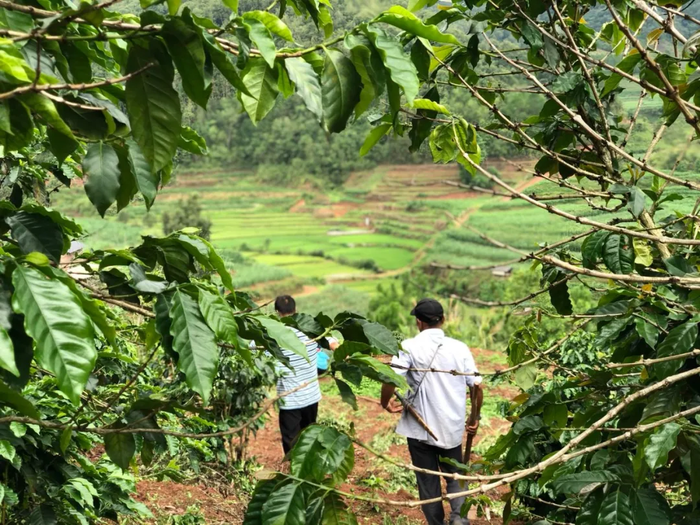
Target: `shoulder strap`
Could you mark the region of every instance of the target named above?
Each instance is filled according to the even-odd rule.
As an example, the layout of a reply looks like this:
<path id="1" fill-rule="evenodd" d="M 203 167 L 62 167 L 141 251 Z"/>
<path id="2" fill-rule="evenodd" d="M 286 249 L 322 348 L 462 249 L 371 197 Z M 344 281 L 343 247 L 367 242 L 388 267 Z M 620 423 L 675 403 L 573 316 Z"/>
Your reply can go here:
<path id="1" fill-rule="evenodd" d="M 418 394 L 420 388 L 423 382 L 429 371 L 425 371 L 421 377 L 420 380 L 413 391 L 410 401 L 411 405 L 413 402 L 416 398 Z M 439 343 L 427 367 L 425 368 L 430 369 L 436 357 L 443 345 Z"/>

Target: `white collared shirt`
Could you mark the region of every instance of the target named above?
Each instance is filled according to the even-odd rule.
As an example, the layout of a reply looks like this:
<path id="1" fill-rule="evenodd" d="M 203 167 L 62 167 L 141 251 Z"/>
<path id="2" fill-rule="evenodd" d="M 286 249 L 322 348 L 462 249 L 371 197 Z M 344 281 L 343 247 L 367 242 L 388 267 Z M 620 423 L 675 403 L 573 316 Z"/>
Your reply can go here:
<path id="1" fill-rule="evenodd" d="M 405 376 L 411 389 L 406 395 L 406 400 L 410 402 L 439 439 L 435 441 L 415 419 L 404 410 L 396 430 L 400 434 L 445 449 L 461 446 L 465 428 L 467 387 L 472 387 L 481 383 L 481 376 L 460 376 L 444 373 L 427 372 L 414 398 L 414 391 L 425 373 L 398 369 L 393 369 L 398 373 Z M 469 348 L 464 343 L 445 336 L 442 329 L 426 329 L 413 338 L 405 340 L 402 344 L 403 350 L 392 359 L 392 363 L 407 368 L 451 370 L 466 373 L 477 373 L 478 371 Z"/>

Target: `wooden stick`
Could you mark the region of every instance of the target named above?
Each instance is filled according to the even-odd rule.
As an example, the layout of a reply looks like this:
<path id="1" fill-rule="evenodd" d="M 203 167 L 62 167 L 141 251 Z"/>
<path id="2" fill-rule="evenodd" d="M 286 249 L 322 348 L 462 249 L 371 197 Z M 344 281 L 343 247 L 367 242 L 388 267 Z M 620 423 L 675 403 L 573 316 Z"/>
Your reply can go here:
<path id="1" fill-rule="evenodd" d="M 421 426 L 435 441 L 439 441 L 439 439 L 436 435 L 421 416 L 410 403 L 408 403 L 398 392 L 394 392 L 396 397 L 408 412 L 408 413 L 412 415 Z"/>

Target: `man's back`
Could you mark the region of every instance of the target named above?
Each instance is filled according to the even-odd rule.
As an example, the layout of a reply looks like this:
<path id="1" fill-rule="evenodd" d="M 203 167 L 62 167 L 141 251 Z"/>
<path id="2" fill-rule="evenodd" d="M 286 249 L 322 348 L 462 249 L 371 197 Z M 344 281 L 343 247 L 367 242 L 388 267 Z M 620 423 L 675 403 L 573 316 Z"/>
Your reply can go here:
<path id="1" fill-rule="evenodd" d="M 283 353 L 289 360 L 291 369 L 281 363 L 276 364 L 278 371 L 282 374 L 277 383 L 277 391 L 278 395 L 288 392 L 305 383 L 309 384 L 284 397 L 281 402 L 281 407 L 286 410 L 304 408 L 321 400 L 321 394 L 317 379 L 317 355 L 319 348 L 318 344 L 310 339 L 302 332 L 292 327 L 288 327 L 306 346 L 308 360 L 290 350 L 282 349 Z"/>
<path id="2" fill-rule="evenodd" d="M 417 410 L 439 439 L 435 441 L 419 423 L 409 414 L 404 412 L 397 428 L 397 433 L 446 449 L 461 445 L 465 424 L 467 387 L 480 383 L 480 378 L 472 375 L 468 376 L 440 373 L 409 371 L 405 374 L 411 390 L 405 397 Z M 443 330 L 435 328 L 422 331 L 417 337 L 402 342 L 403 351 L 391 362 L 406 368 L 452 370 L 464 373 L 476 373 L 477 369 L 469 348 L 464 343 L 445 336 Z"/>

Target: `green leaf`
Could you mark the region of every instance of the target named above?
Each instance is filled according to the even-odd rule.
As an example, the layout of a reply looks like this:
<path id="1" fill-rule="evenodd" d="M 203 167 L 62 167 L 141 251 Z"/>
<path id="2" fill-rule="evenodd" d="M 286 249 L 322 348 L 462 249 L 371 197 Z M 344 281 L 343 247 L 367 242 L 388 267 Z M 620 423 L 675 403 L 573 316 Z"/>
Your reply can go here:
<path id="1" fill-rule="evenodd" d="M 359 355 L 355 354 L 346 361 L 348 365 L 355 365 L 361 370 L 362 374 L 376 381 L 383 383 L 392 384 L 400 389 L 407 389 L 407 384 L 405 378 L 394 371 L 390 366 L 380 362 L 370 356 L 364 355 Z"/>
<path id="2" fill-rule="evenodd" d="M 0 366 L 15 376 L 19 377 L 19 371 L 17 368 L 17 363 L 15 360 L 15 348 L 12 343 L 12 339 L 3 326 L 0 326 Z"/>
<path id="3" fill-rule="evenodd" d="M 247 88 L 250 96 L 242 92 L 240 94 L 241 101 L 246 111 L 254 124 L 256 124 L 266 116 L 274 106 L 277 97 L 279 93 L 277 83 L 277 76 L 274 68 L 269 67 L 264 60 L 257 58 L 252 58 L 248 62 L 244 71 L 243 81 Z"/>
<path id="4" fill-rule="evenodd" d="M 568 474 L 562 476 L 553 481 L 552 486 L 553 490 L 557 493 L 577 494 L 584 490 L 597 485 L 610 482 L 619 481 L 618 476 L 608 471 L 587 471 Z"/>
<path id="5" fill-rule="evenodd" d="M 204 405 L 208 403 L 219 360 L 219 353 L 212 330 L 206 324 L 194 299 L 179 289 L 174 293 L 170 312 L 171 324 L 170 333 L 173 337 L 173 349 L 179 355 L 178 362 L 178 369 L 184 373 L 189 387 L 201 395 Z"/>
<path id="6" fill-rule="evenodd" d="M 646 342 L 651 348 L 655 348 L 657 343 L 660 332 L 658 328 L 643 319 L 637 318 L 635 320 L 635 327 L 637 332 Z"/>
<path id="7" fill-rule="evenodd" d="M 631 73 L 642 58 L 640 54 L 635 50 L 624 58 L 617 66 L 617 68 L 626 73 Z M 622 76 L 617 73 L 613 73 L 606 81 L 604 87 L 601 97 L 603 97 L 618 87 L 623 78 Z"/>
<path id="8" fill-rule="evenodd" d="M 360 150 L 360 156 L 364 156 L 378 143 L 381 138 L 385 136 L 388 131 L 392 128 L 392 124 L 381 124 L 381 125 L 374 127 L 370 132 L 366 138 Z"/>
<path id="9" fill-rule="evenodd" d="M 243 20 L 243 25 L 247 30 L 251 40 L 259 50 L 261 55 L 270 68 L 275 68 L 276 51 L 276 47 L 269 30 L 263 23 L 255 19 L 245 18 Z"/>
<path id="10" fill-rule="evenodd" d="M 238 11 L 239 0 L 222 0 L 224 4 L 225 5 L 235 13 L 239 12 Z"/>
<path id="11" fill-rule="evenodd" d="M 204 44 L 214 65 L 226 79 L 235 89 L 243 92 L 250 96 L 248 90 L 239 74 L 235 65 L 229 57 L 229 54 L 224 51 L 216 41 L 213 35 L 203 31 Z"/>
<path id="12" fill-rule="evenodd" d="M 73 427 L 69 426 L 62 431 L 60 437 L 59 442 L 59 446 L 62 453 L 65 454 L 70 444 L 72 437 L 73 431 Z"/>
<path id="13" fill-rule="evenodd" d="M 537 376 L 537 368 L 536 364 L 532 363 L 521 367 L 516 370 L 514 374 L 514 378 L 516 385 L 520 388 L 525 391 L 530 389 L 534 384 L 535 380 Z"/>
<path id="14" fill-rule="evenodd" d="M 634 268 L 634 252 L 632 244 L 628 236 L 612 233 L 606 239 L 603 248 L 603 259 L 606 265 L 613 273 L 622 274 L 629 274 L 633 272 Z"/>
<path id="15" fill-rule="evenodd" d="M 368 36 L 372 41 L 390 75 L 392 81 L 400 86 L 406 97 L 408 104 L 411 104 L 417 95 L 419 90 L 420 83 L 415 66 L 408 55 L 404 53 L 403 49 L 399 41 L 394 37 L 387 34 L 381 28 L 371 25 L 368 28 Z"/>
<path id="16" fill-rule="evenodd" d="M 409 11 L 414 12 L 419 10 L 427 6 L 431 6 L 438 2 L 436 0 L 409 0 L 408 7 Z"/>
<path id="17" fill-rule="evenodd" d="M 681 429 L 680 425 L 673 423 L 669 423 L 664 425 L 658 430 L 650 436 L 649 440 L 644 449 L 644 453 L 646 461 L 652 471 L 658 467 L 666 464 L 668 459 L 668 455 L 676 446 L 676 442 Z"/>
<path id="18" fill-rule="evenodd" d="M 288 483 L 275 487 L 264 504 L 262 510 L 262 523 L 265 525 L 303 525 L 305 521 L 306 500 L 305 495 L 304 485 L 300 483 Z"/>
<path id="19" fill-rule="evenodd" d="M 396 339 L 390 330 L 378 323 L 372 322 L 365 320 L 358 320 L 361 326 L 365 336 L 370 344 L 382 353 L 390 355 L 398 355 L 399 351 L 398 345 Z"/>
<path id="20" fill-rule="evenodd" d="M 171 56 L 180 74 L 184 90 L 188 97 L 205 110 L 212 90 L 211 77 L 211 64 L 207 65 L 203 41 L 200 31 L 195 26 L 188 24 L 183 18 L 172 18 L 162 25 L 161 34 L 165 41 Z"/>
<path id="21" fill-rule="evenodd" d="M 543 414 L 543 419 L 545 424 L 551 427 L 558 428 L 564 428 L 567 426 L 568 418 L 568 410 L 566 404 L 560 403 L 562 404 L 548 404 L 545 408 Z"/>
<path id="22" fill-rule="evenodd" d="M 262 516 L 262 512 L 263 506 L 270 496 L 272 492 L 278 484 L 277 479 L 268 479 L 258 482 L 251 499 L 248 504 L 244 520 L 242 525 L 263 525 Z"/>
<path id="23" fill-rule="evenodd" d="M 444 106 L 438 103 L 431 100 L 420 98 L 422 99 L 415 99 L 412 106 L 417 109 L 429 110 L 447 115 L 451 114 L 449 110 Z"/>
<path id="24" fill-rule="evenodd" d="M 97 354 L 94 344 L 94 335 L 91 322 L 82 309 L 79 301 L 67 286 L 56 280 L 47 278 L 37 270 L 17 265 L 12 275 L 12 279 L 15 291 L 12 297 L 12 303 L 14 311 L 25 314 L 25 330 L 34 339 L 36 346 L 36 357 L 41 365 L 56 375 L 60 388 L 74 404 L 78 404 L 80 396 L 95 365 Z"/>
<path id="25" fill-rule="evenodd" d="M 133 174 L 137 189 L 143 195 L 147 210 L 150 210 L 156 198 L 158 182 L 158 176 L 152 171 L 151 167 L 142 152 L 138 144 L 133 139 L 129 139 L 125 142 L 128 148 L 127 153 L 127 158 Z"/>
<path id="26" fill-rule="evenodd" d="M 207 247 L 208 251 L 209 262 L 219 276 L 225 288 L 227 288 L 230 292 L 234 292 L 234 288 L 231 274 L 226 267 L 223 260 L 216 251 L 213 245 L 205 239 L 198 239 Z"/>
<path id="27" fill-rule="evenodd" d="M 26 69 L 28 67 L 25 61 L 21 58 L 8 53 L 0 48 L 0 80 L 11 84 L 28 83 L 31 82 Z"/>
<path id="28" fill-rule="evenodd" d="M 631 508 L 628 495 L 619 487 L 605 494 L 601 504 L 600 513 L 598 520 L 598 525 L 634 525 Z"/>
<path id="29" fill-rule="evenodd" d="M 350 386 L 344 381 L 336 377 L 335 382 L 340 394 L 343 401 L 351 406 L 354 410 L 358 410 L 358 406 L 357 404 L 356 397 Z"/>
<path id="30" fill-rule="evenodd" d="M 281 348 L 291 351 L 300 356 L 308 360 L 308 354 L 305 344 L 301 342 L 294 332 L 288 327 L 282 323 L 268 317 L 258 316 L 254 317 L 265 329 L 268 335 L 277 342 Z"/>
<path id="31" fill-rule="evenodd" d="M 49 267 L 41 270 L 47 275 L 57 279 L 67 286 L 79 300 L 83 310 L 102 333 L 107 341 L 116 349 L 116 330 L 109 322 L 104 312 L 99 306 L 97 301 L 82 291 L 74 279 L 58 268 Z"/>
<path id="32" fill-rule="evenodd" d="M 168 6 L 168 11 L 171 16 L 175 16 L 177 13 L 180 7 L 181 3 L 182 0 L 166 0 L 166 2 Z"/>
<path id="33" fill-rule="evenodd" d="M 29 515 L 28 525 L 58 525 L 58 520 L 54 510 L 49 504 L 44 504 L 34 508 Z"/>
<path id="34" fill-rule="evenodd" d="M 119 145 L 115 145 L 115 150 L 117 154 L 119 161 L 118 167 L 120 172 L 119 187 L 116 200 L 117 206 L 117 211 L 120 211 L 129 205 L 136 194 L 138 190 L 136 184 L 132 168 L 128 160 L 127 149 Z"/>
<path id="35" fill-rule="evenodd" d="M 330 427 L 318 426 L 311 426 L 304 430 L 301 434 L 291 453 L 291 471 L 294 476 L 320 483 L 330 477 L 334 486 L 345 480 L 352 469 L 354 464 L 354 451 L 352 443 L 347 436 Z"/>
<path id="36" fill-rule="evenodd" d="M 14 390 L 5 385 L 4 383 L 0 382 L 0 402 L 16 410 L 20 413 L 34 419 L 41 419 L 41 416 L 38 411 L 31 402 L 26 399 Z"/>
<path id="37" fill-rule="evenodd" d="M 19 422 L 14 421 L 10 423 L 10 429 L 13 435 L 18 438 L 23 438 L 26 434 L 28 429 L 27 425 Z"/>
<path id="38" fill-rule="evenodd" d="M 536 432 L 542 428 L 544 424 L 543 420 L 540 416 L 532 415 L 531 416 L 527 416 L 520 419 L 513 425 L 513 432 L 517 435 L 522 435 L 528 433 Z"/>
<path id="39" fill-rule="evenodd" d="M 344 130 L 360 98 L 361 86 L 360 88 L 361 79 L 351 61 L 339 51 L 334 49 L 327 49 L 322 81 L 323 118 L 326 129 L 333 134 Z"/>
<path id="40" fill-rule="evenodd" d="M 29 14 L 18 11 L 2 8 L 0 8 L 0 26 L 8 28 L 15 31 L 26 33 L 31 32 L 34 27 L 33 18 Z"/>
<path id="41" fill-rule="evenodd" d="M 598 489 L 589 494 L 584 501 L 576 517 L 575 525 L 597 525 L 600 512 L 600 508 L 603 500 L 603 494 L 602 490 Z"/>
<path id="42" fill-rule="evenodd" d="M 75 140 L 73 133 L 69 127 L 60 116 L 53 101 L 38 93 L 25 93 L 20 100 L 30 109 L 41 117 L 46 124 L 69 139 Z"/>
<path id="43" fill-rule="evenodd" d="M 628 203 L 627 207 L 634 217 L 637 218 L 641 215 L 645 208 L 646 202 L 646 196 L 642 190 L 635 186 L 630 189 L 630 193 L 628 197 Z"/>
<path id="44" fill-rule="evenodd" d="M 136 443 L 134 435 L 130 433 L 112 433 L 105 435 L 104 440 L 105 450 L 110 459 L 123 470 L 128 470 L 131 461 L 136 451 Z"/>
<path id="45" fill-rule="evenodd" d="M 85 190 L 90 200 L 102 217 L 117 198 L 120 186 L 120 180 L 119 159 L 115 150 L 111 145 L 100 142 L 90 146 L 83 160 L 83 173 L 88 177 L 85 186 Z"/>
<path id="46" fill-rule="evenodd" d="M 554 286 L 550 287 L 548 291 L 551 302 L 557 312 L 562 315 L 569 315 L 573 313 L 573 305 L 570 298 L 568 286 L 568 282 L 564 281 Z"/>
<path id="47" fill-rule="evenodd" d="M 294 40 L 291 32 L 287 25 L 275 15 L 267 11 L 253 10 L 255 11 L 247 11 L 242 15 L 244 20 L 249 19 L 253 19 L 260 22 L 272 33 L 290 42 Z"/>
<path id="48" fill-rule="evenodd" d="M 656 490 L 651 486 L 647 488 L 640 488 L 636 490 L 632 499 L 632 509 L 635 525 L 669 525 L 671 521 L 670 516 L 671 513 L 667 500 Z"/>
<path id="49" fill-rule="evenodd" d="M 140 147 L 143 155 L 153 172 L 157 172 L 169 165 L 176 151 L 181 127 L 181 112 L 179 96 L 172 86 L 174 74 L 171 63 L 164 60 L 126 81 L 125 97 L 133 135 Z M 152 51 L 161 56 L 167 54 L 155 41 L 151 41 L 151 50 L 146 50 L 137 45 L 131 45 L 129 53 L 127 71 L 134 72 L 154 62 Z"/>
<path id="50" fill-rule="evenodd" d="M 633 245 L 635 256 L 635 263 L 646 267 L 650 266 L 653 262 L 653 257 L 650 246 L 643 239 L 635 238 L 633 240 Z"/>
<path id="51" fill-rule="evenodd" d="M 657 347 L 657 358 L 666 357 L 686 353 L 693 349 L 696 340 L 698 336 L 698 323 L 688 321 L 672 329 L 664 339 Z M 652 365 L 653 374 L 658 378 L 664 378 L 676 372 L 683 365 L 684 360 L 678 359 Z"/>
<path id="52" fill-rule="evenodd" d="M 458 45 L 462 45 L 454 35 L 443 33 L 434 25 L 427 25 L 412 13 L 399 5 L 392 7 L 377 18 L 377 22 L 383 22 L 403 30 L 412 35 L 430 40 L 436 42 Z"/>
<path id="53" fill-rule="evenodd" d="M 324 507 L 321 525 L 357 525 L 358 523 L 354 513 L 348 508 L 339 494 L 333 493 L 329 493 L 324 499 Z"/>
<path id="54" fill-rule="evenodd" d="M 188 126 L 183 126 L 178 143 L 178 147 L 195 155 L 206 155 L 208 151 L 206 140 L 193 129 Z"/>
<path id="55" fill-rule="evenodd" d="M 358 35 L 350 34 L 345 39 L 345 45 L 350 51 L 350 58 L 357 71 L 361 78 L 363 86 L 360 95 L 360 101 L 355 108 L 355 117 L 357 118 L 368 109 L 373 101 L 383 92 L 385 84 L 385 69 L 378 52 L 372 50 L 372 43 L 363 35 Z"/>
<path id="56" fill-rule="evenodd" d="M 63 249 L 63 234 L 61 228 L 52 220 L 46 216 L 20 210 L 14 215 L 6 219 L 6 223 L 11 227 L 11 237 L 17 241 L 20 249 L 25 255 L 34 252 L 44 253 L 54 264 L 59 262 Z"/>
<path id="57" fill-rule="evenodd" d="M 16 450 L 9 441 L 5 440 L 0 440 L 0 457 L 4 458 L 11 463 L 12 463 L 16 455 Z"/>
<path id="58" fill-rule="evenodd" d="M 251 367 L 254 366 L 250 350 L 247 346 L 238 344 L 238 326 L 233 315 L 231 308 L 222 296 L 200 289 L 199 294 L 199 306 L 203 316 L 209 326 L 214 332 L 217 338 L 235 346 L 238 352 L 241 356 Z"/>
<path id="59" fill-rule="evenodd" d="M 47 128 L 47 136 L 49 140 L 50 149 L 58 161 L 60 165 L 78 148 L 79 144 L 76 140 L 68 138 L 68 137 L 52 128 Z M 1 104 L 0 109 L 2 109 Z"/>
<path id="60" fill-rule="evenodd" d="M 674 276 L 681 277 L 691 273 L 696 273 L 696 268 L 691 265 L 685 257 L 679 255 L 675 255 L 664 260 L 664 264 L 670 274 Z"/>
<path id="61" fill-rule="evenodd" d="M 318 78 L 312 66 L 301 57 L 295 57 L 284 60 L 284 64 L 291 80 L 295 85 L 298 93 L 303 100 L 307 108 L 321 121 L 323 114 L 323 107 L 321 86 Z"/>

